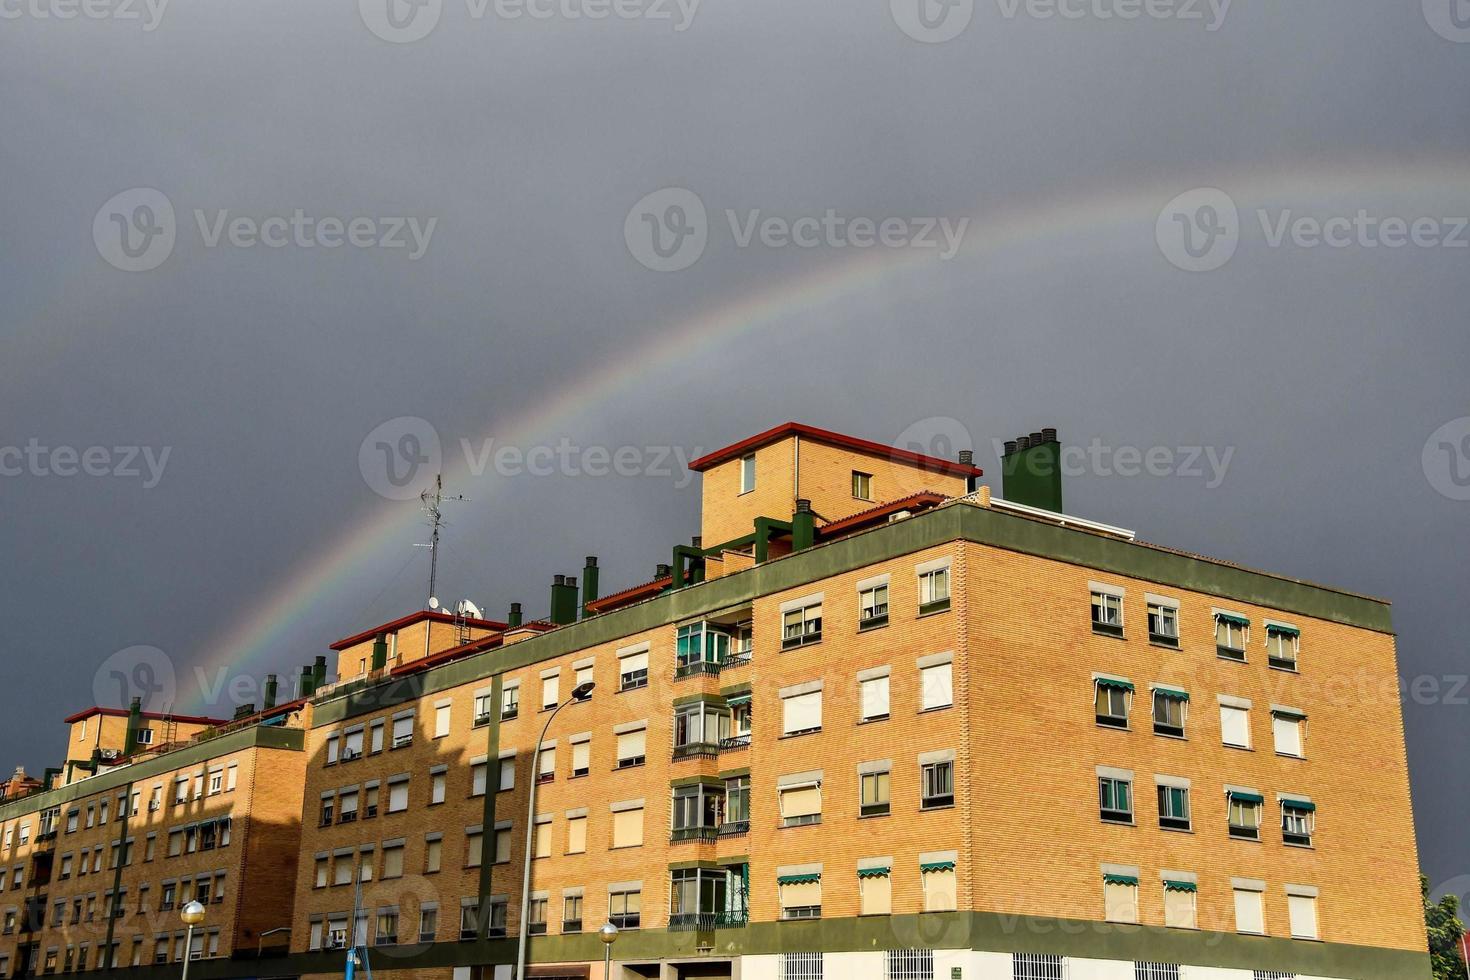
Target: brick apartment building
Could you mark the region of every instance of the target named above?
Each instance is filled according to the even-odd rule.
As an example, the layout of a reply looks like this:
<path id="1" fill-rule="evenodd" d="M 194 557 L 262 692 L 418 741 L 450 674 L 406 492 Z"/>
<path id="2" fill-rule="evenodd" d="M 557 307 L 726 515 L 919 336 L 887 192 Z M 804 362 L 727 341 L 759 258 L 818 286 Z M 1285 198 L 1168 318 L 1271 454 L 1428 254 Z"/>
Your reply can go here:
<path id="1" fill-rule="evenodd" d="M 1393 639 L 1386 602 L 1139 542 L 1128 531 L 1063 515 L 1055 433 L 1046 429 L 1007 446 L 1002 501 L 968 459 L 940 460 L 790 423 L 695 461 L 703 477 L 702 530 L 645 584 L 602 596 L 598 561 L 552 583 L 548 617 L 526 622 L 517 603 L 503 622 L 424 611 L 339 640 L 334 684 L 318 658 L 284 727 L 261 715 L 205 731 L 188 746 L 0 806 L 4 865 L 35 861 L 36 838 L 12 851 L 11 828 L 119 795 L 215 772 L 226 757 L 275 786 L 214 805 L 270 828 L 269 882 L 252 883 L 256 861 L 221 867 L 228 914 L 210 915 L 197 977 L 337 976 L 348 963 L 408 980 L 508 980 L 514 967 L 529 836 L 528 977 L 601 978 L 605 921 L 621 930 L 611 952 L 616 980 L 937 980 L 1261 980 L 1267 978 L 1423 980 L 1428 974 Z M 46 910 L 44 927 L 0 936 L 0 976 L 93 969 Z M 123 916 L 104 940 L 118 969 L 165 977 L 183 954 L 176 919 L 147 930 Z M 129 912 L 145 882 L 157 896 L 170 858 L 153 870 L 136 856 L 107 882 Z M 51 884 L 21 886 L 29 905 L 76 901 L 51 862 Z M 251 947 L 266 930 L 289 924 L 289 956 L 260 958 Z M 167 834 L 181 820 L 167 812 L 127 835 Z"/>

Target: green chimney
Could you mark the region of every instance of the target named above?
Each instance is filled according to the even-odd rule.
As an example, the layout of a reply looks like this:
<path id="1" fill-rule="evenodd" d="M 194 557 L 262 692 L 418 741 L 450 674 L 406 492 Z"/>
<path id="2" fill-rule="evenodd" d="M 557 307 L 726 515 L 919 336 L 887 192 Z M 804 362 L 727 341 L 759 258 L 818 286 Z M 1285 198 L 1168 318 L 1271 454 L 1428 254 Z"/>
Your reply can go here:
<path id="1" fill-rule="evenodd" d="M 1055 428 L 1047 428 L 1005 443 L 1005 452 L 1002 458 L 1003 498 L 1008 502 L 1047 510 L 1058 513 L 1063 513 L 1060 453 L 1060 445 Z"/>

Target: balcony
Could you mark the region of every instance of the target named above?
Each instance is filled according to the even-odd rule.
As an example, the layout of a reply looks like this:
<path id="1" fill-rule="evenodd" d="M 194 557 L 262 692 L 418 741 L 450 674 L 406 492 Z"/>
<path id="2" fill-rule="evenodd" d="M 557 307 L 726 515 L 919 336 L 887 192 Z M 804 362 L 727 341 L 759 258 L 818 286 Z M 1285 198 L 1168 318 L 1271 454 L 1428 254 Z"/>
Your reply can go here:
<path id="1" fill-rule="evenodd" d="M 749 834 L 750 824 L 749 820 L 740 820 L 727 822 L 721 825 L 718 832 L 720 838 L 734 837 Z"/>
<path id="2" fill-rule="evenodd" d="M 719 743 L 719 751 L 723 752 L 744 749 L 750 747 L 752 735 L 748 734 L 744 734 L 722 738 Z"/>
<path id="3" fill-rule="evenodd" d="M 713 742 L 693 742 L 674 746 L 671 757 L 674 761 L 690 758 L 707 758 L 717 756 L 720 749 L 719 743 Z"/>
<path id="4" fill-rule="evenodd" d="M 673 829 L 670 836 L 671 843 L 675 843 L 692 841 L 711 842 L 715 841 L 720 834 L 720 829 L 712 826 L 698 826 Z"/>
<path id="5" fill-rule="evenodd" d="M 718 675 L 721 670 L 721 663 L 699 659 L 693 659 L 679 663 L 676 667 L 675 679 L 697 675 Z"/>
<path id="6" fill-rule="evenodd" d="M 735 928 L 742 928 L 747 925 L 748 917 L 745 911 L 730 911 L 690 913 L 678 913 L 670 916 L 668 927 L 670 931 L 685 931 L 708 932 L 718 929 Z"/>

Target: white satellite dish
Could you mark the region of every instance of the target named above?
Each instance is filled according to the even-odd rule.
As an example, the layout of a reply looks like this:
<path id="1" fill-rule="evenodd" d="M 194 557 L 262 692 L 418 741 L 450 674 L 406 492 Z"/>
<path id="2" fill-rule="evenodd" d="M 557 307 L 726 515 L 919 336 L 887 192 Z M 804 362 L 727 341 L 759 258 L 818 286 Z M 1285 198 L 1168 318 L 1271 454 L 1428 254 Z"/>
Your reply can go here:
<path id="1" fill-rule="evenodd" d="M 484 619 L 482 612 L 477 605 L 468 599 L 463 599 L 458 602 L 456 606 L 456 613 L 463 617 L 477 619 Z"/>
<path id="2" fill-rule="evenodd" d="M 428 600 L 428 605 L 431 610 L 438 610 L 440 606 L 439 600 L 434 596 L 430 596 Z"/>

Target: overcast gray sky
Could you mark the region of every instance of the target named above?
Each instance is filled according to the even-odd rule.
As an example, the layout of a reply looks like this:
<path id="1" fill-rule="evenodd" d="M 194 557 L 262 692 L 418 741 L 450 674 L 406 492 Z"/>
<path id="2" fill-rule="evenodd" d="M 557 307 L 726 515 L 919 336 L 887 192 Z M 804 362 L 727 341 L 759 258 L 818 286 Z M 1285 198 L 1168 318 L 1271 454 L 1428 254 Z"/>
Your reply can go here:
<path id="1" fill-rule="evenodd" d="M 967 440 L 993 470 L 993 440 L 1054 424 L 1069 445 L 1103 447 L 1067 485 L 1069 511 L 1138 529 L 1141 538 L 1394 599 L 1403 673 L 1439 686 L 1405 705 L 1422 860 L 1436 881 L 1470 872 L 1463 822 L 1470 698 L 1463 620 L 1470 545 L 1468 388 L 1470 32 L 1449 2 L 1237 4 L 979 0 L 920 12 L 912 2 L 570 0 L 524 5 L 467 0 L 146 4 L 141 0 L 0 0 L 0 337 L 0 608 L 8 648 L 0 762 L 39 770 L 61 758 L 60 718 L 103 695 L 118 664 L 173 670 L 179 706 L 229 712 L 202 701 L 195 666 L 249 679 L 306 662 L 338 637 L 419 607 L 428 575 L 415 503 L 399 501 L 376 445 L 427 457 L 436 438 L 452 492 L 439 592 L 503 613 L 510 600 L 543 615 L 550 576 L 601 555 L 607 589 L 642 581 L 697 524 L 698 486 L 661 454 L 713 448 L 786 419 L 943 449 Z M 551 475 L 520 474 L 495 448 L 557 447 Z M 628 448 L 635 475 L 607 475 L 589 447 Z M 1155 471 L 1127 477 L 1128 450 L 1157 448 Z"/>

